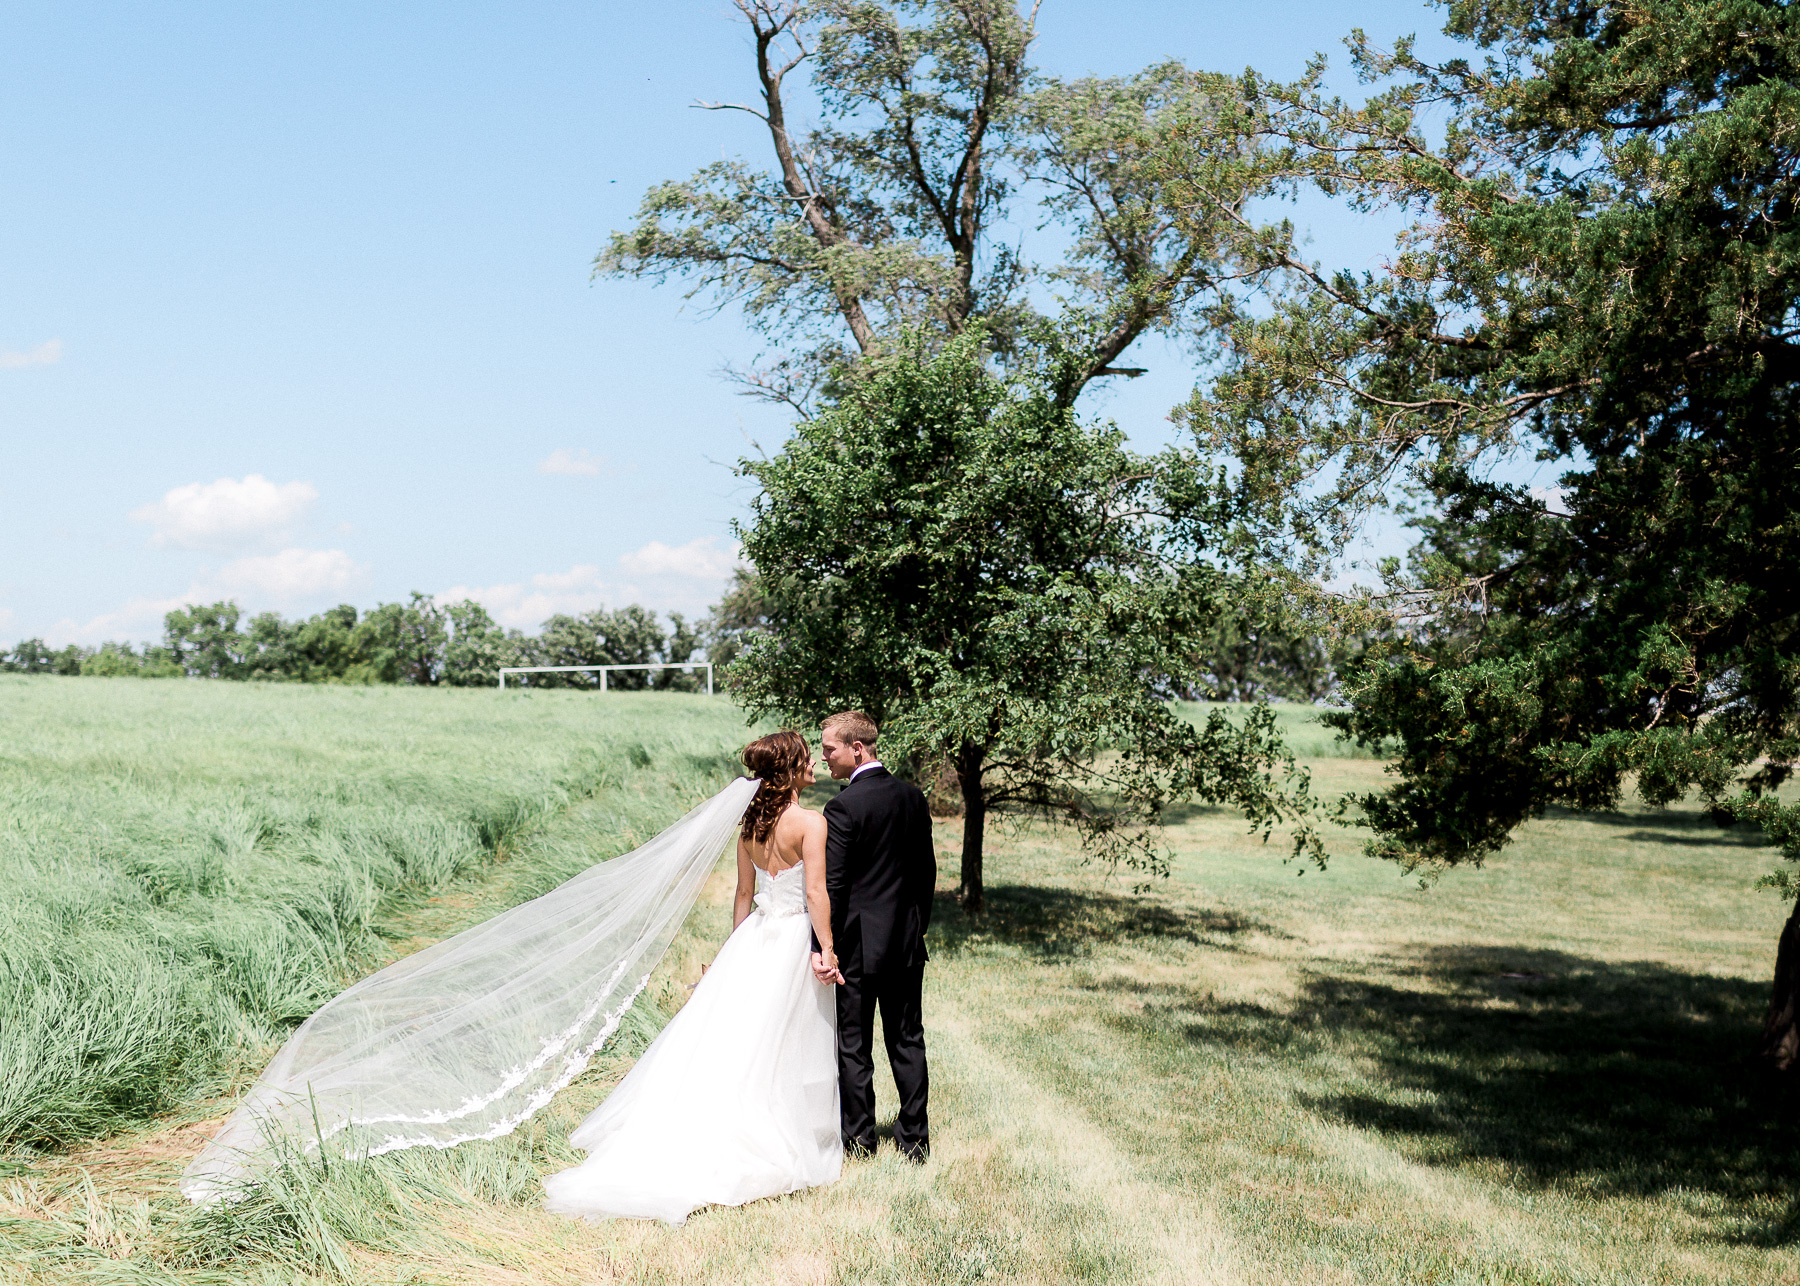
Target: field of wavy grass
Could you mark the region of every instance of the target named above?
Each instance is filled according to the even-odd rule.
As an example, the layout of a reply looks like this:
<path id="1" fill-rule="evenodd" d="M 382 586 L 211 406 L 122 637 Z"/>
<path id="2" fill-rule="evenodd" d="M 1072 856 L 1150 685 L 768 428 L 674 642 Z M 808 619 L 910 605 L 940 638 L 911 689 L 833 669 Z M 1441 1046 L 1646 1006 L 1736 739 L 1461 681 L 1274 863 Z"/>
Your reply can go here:
<path id="1" fill-rule="evenodd" d="M 596 699 L 575 692 L 501 693 L 0 676 L 0 1145 L 57 1146 L 108 1133 L 222 1087 L 260 1061 L 285 1029 L 384 956 L 395 912 L 460 875 L 479 871 L 576 801 L 604 795 L 616 830 L 652 825 L 725 781 L 742 717 L 723 701 Z M 605 842 L 578 855 L 579 866 L 621 850 Z"/>

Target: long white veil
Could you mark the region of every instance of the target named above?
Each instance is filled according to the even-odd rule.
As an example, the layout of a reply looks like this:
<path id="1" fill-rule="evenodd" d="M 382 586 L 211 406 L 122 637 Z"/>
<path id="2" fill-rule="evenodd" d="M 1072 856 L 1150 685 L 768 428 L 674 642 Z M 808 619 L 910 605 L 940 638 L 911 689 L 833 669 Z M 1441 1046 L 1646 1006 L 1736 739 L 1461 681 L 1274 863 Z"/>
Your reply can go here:
<path id="1" fill-rule="evenodd" d="M 211 1201 L 241 1188 L 283 1140 L 302 1153 L 324 1148 L 341 1157 L 369 1156 L 417 1146 L 444 1147 L 510 1133 L 582 1072 L 625 1015 L 691 907 L 757 788 L 756 779 L 739 779 L 632 853 L 595 865 L 554 890 L 400 961 L 358 982 L 319 1009 L 293 1033 L 220 1132 L 185 1171 L 180 1190 L 193 1201 Z"/>

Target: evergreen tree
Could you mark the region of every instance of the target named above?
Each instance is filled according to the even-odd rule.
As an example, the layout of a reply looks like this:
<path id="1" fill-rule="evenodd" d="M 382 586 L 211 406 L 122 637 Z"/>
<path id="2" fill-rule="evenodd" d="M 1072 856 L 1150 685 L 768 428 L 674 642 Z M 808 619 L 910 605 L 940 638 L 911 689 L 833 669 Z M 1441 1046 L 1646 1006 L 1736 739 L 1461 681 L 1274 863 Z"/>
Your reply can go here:
<path id="1" fill-rule="evenodd" d="M 1264 87 L 1293 169 L 1358 207 L 1419 210 L 1392 264 L 1378 272 L 1326 275 L 1272 244 L 1295 287 L 1269 315 L 1237 322 L 1232 367 L 1186 409 L 1205 446 L 1237 456 L 1246 511 L 1269 514 L 1268 535 L 1286 542 L 1298 585 L 1338 548 L 1358 517 L 1404 482 L 1423 500 L 1425 541 L 1383 594 L 1349 606 L 1348 618 L 1396 628 L 1348 682 L 1352 709 L 1332 718 L 1348 736 L 1399 745 L 1397 783 L 1361 798 L 1376 852 L 1410 866 L 1480 863 L 1545 806 L 1612 807 L 1629 781 L 1655 805 L 1696 790 L 1722 820 L 1755 819 L 1790 862 L 1800 860 L 1800 810 L 1775 798 L 1800 756 L 1800 203 L 1800 7 L 1761 0 L 1457 0 L 1447 30 L 1487 52 L 1431 66 L 1403 42 L 1389 53 L 1352 42 L 1364 73 L 1402 82 L 1354 109 L 1305 84 Z M 1782 1066 L 1800 1065 L 1800 904 L 1784 929 L 1764 1048 Z M 1494 461 L 1523 453 L 1562 470 L 1553 491 L 1496 481 Z M 1792 898 L 1800 883 L 1787 868 L 1767 881 Z M 1173 188 L 1185 162 L 1169 154 Z"/>

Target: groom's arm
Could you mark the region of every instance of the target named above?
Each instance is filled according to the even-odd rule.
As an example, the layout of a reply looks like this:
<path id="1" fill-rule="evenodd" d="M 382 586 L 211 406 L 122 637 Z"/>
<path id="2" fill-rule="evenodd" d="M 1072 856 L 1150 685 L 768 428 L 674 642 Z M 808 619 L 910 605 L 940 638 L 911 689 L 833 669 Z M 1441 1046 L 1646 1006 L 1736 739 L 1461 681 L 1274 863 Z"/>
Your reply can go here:
<path id="1" fill-rule="evenodd" d="M 825 851 L 826 890 L 830 906 L 831 924 L 834 942 L 842 943 L 850 882 L 848 860 L 853 826 L 848 808 L 835 796 L 823 809 L 827 829 Z"/>
<path id="2" fill-rule="evenodd" d="M 915 856 L 915 868 L 919 884 L 915 892 L 919 909 L 921 934 L 928 930 L 934 902 L 937 868 L 931 815 L 921 796 L 919 811 L 922 819 L 915 841 L 919 848 Z"/>

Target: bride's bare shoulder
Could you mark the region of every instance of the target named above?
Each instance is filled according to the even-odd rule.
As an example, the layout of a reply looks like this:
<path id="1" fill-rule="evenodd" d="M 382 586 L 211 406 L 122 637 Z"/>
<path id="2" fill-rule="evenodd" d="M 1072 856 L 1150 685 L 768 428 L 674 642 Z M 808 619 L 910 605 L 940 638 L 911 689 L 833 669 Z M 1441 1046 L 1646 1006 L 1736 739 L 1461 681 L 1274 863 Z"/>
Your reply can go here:
<path id="1" fill-rule="evenodd" d="M 821 812 L 804 807 L 796 801 L 787 808 L 779 820 L 778 825 L 797 834 L 804 834 L 816 828 L 824 828 L 825 820 Z"/>

